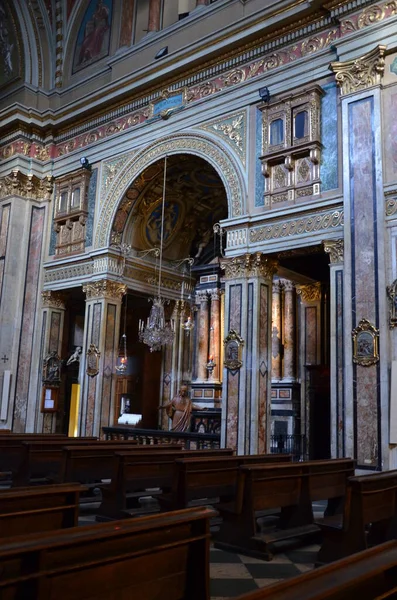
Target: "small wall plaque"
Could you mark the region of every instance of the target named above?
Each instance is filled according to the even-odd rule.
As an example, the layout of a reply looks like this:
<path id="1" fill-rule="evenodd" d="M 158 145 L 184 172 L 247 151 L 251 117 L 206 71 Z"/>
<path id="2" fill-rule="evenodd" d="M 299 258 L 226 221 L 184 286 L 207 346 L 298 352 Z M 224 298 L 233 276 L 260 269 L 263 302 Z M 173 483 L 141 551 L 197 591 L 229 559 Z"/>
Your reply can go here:
<path id="1" fill-rule="evenodd" d="M 100 353 L 97 348 L 94 344 L 90 344 L 89 348 L 86 355 L 86 371 L 87 375 L 91 377 L 95 377 L 99 372 L 99 365 Z"/>
<path id="2" fill-rule="evenodd" d="M 224 366 L 228 369 L 234 371 L 240 369 L 242 365 L 242 352 L 244 341 L 238 333 L 234 330 L 230 330 L 227 336 L 224 341 Z"/>
<path id="3" fill-rule="evenodd" d="M 44 386 L 42 393 L 42 399 L 41 412 L 46 413 L 55 413 L 58 409 L 59 387 Z"/>
<path id="4" fill-rule="evenodd" d="M 361 319 L 357 327 L 352 331 L 353 345 L 353 362 L 362 366 L 370 366 L 376 364 L 379 360 L 379 330 L 366 319 Z"/>
<path id="5" fill-rule="evenodd" d="M 53 351 L 44 359 L 43 364 L 43 371 L 42 380 L 43 384 L 48 384 L 52 386 L 59 386 L 61 379 L 61 361 L 56 351 Z"/>

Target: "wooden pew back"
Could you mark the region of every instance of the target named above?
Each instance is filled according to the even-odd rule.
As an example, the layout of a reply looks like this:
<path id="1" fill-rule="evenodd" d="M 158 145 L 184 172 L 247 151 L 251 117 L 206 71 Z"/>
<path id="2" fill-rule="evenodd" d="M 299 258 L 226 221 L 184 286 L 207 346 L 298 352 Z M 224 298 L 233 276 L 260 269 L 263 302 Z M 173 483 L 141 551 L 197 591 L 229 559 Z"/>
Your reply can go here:
<path id="1" fill-rule="evenodd" d="M 116 452 L 144 452 L 148 453 L 159 452 L 178 452 L 182 450 L 182 445 L 176 445 L 167 444 L 163 450 L 160 445 L 143 445 L 131 444 L 131 440 L 121 441 L 111 441 L 101 442 L 86 446 L 65 446 L 62 450 L 62 463 L 60 468 L 59 477 L 59 482 L 68 482 L 77 481 L 82 482 L 97 481 L 103 479 L 113 479 L 116 472 L 118 457 L 114 456 Z"/>
<path id="2" fill-rule="evenodd" d="M 65 485 L 35 486 L 24 488 L 1 490 L 0 495 L 0 537 L 5 537 L 52 530 L 78 526 L 79 494 L 84 488 L 79 484 L 67 484 Z"/>
<path id="3" fill-rule="evenodd" d="M 190 509 L 170 513 L 92 526 L 76 528 L 68 531 L 58 531 L 51 535 L 43 534 L 10 540 L 0 546 L 0 559 L 2 566 L 2 576 L 0 582 L 0 598 L 28 598 L 32 600 L 109 600 L 135 598 L 142 600 L 156 600 L 161 597 L 170 600 L 209 600 L 209 519 L 216 513 L 206 509 Z"/>
<path id="4" fill-rule="evenodd" d="M 195 499 L 220 497 L 224 500 L 235 495 L 236 491 L 238 471 L 240 466 L 245 465 L 266 464 L 292 461 L 292 455 L 281 455 L 270 454 L 266 455 L 245 455 L 221 457 L 188 457 L 175 460 L 171 496 L 171 504 L 173 509 L 186 507 L 188 502 Z"/>
<path id="5" fill-rule="evenodd" d="M 0 431 L 0 471 L 13 472 L 18 468 L 22 454 L 22 443 L 26 441 L 54 440 L 59 439 L 67 439 L 66 435 L 50 434 L 17 434 L 11 433 L 3 435 Z"/>

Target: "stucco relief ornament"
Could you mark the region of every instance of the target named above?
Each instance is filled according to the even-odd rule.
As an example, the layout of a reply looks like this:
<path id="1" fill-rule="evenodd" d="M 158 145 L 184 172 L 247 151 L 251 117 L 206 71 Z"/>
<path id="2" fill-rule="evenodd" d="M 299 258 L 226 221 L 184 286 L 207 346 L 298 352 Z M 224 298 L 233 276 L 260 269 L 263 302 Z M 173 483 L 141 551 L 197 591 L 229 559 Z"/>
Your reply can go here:
<path id="1" fill-rule="evenodd" d="M 341 90 L 341 95 L 353 93 L 381 83 L 381 79 L 383 75 L 385 66 L 385 61 L 384 57 L 386 46 L 378 45 L 375 49 L 359 58 L 354 60 L 343 62 L 332 62 L 329 67 L 335 74 L 336 81 Z"/>
<path id="2" fill-rule="evenodd" d="M 343 263 L 344 259 L 344 239 L 339 239 L 337 240 L 333 240 L 323 241 L 323 245 L 325 253 L 329 254 L 330 258 L 330 263 L 333 264 L 339 263 Z"/>
<path id="3" fill-rule="evenodd" d="M 86 354 L 86 371 L 87 375 L 91 377 L 95 377 L 99 372 L 99 365 L 100 353 L 97 348 L 95 344 L 90 344 L 89 348 Z"/>
<path id="4" fill-rule="evenodd" d="M 389 328 L 391 329 L 397 326 L 397 279 L 389 286 L 387 286 L 387 293 L 389 301 Z"/>
<path id="5" fill-rule="evenodd" d="M 238 333 L 234 330 L 230 330 L 227 336 L 224 340 L 224 367 L 231 371 L 236 371 L 241 368 L 243 364 L 242 359 L 242 349 L 244 345 L 244 341 Z"/>
<path id="6" fill-rule="evenodd" d="M 43 365 L 42 383 L 48 385 L 59 386 L 61 381 L 61 360 L 58 355 L 56 351 L 52 351 L 51 353 L 44 358 Z"/>
<path id="7" fill-rule="evenodd" d="M 376 364 L 379 360 L 379 330 L 366 319 L 361 319 L 357 327 L 352 331 L 353 345 L 353 362 L 356 364 L 367 367 Z"/>

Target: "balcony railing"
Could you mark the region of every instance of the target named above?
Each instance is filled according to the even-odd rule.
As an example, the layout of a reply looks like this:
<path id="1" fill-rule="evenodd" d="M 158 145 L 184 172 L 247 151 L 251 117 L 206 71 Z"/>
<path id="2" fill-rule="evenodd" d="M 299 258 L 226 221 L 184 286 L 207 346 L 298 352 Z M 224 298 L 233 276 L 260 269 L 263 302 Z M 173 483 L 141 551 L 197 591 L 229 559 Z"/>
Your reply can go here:
<path id="1" fill-rule="evenodd" d="M 277 435 L 271 435 L 271 443 L 270 452 L 276 454 L 292 454 L 295 461 L 307 460 L 306 441 L 306 436 L 294 434 L 289 435 L 285 434 L 279 434 Z"/>

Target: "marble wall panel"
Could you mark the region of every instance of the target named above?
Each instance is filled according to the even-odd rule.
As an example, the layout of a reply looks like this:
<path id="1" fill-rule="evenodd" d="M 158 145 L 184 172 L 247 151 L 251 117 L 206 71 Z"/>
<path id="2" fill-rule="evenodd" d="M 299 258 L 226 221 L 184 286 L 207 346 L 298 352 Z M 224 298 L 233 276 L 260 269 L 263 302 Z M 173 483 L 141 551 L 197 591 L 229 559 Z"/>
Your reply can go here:
<path id="1" fill-rule="evenodd" d="M 96 377 L 87 377 L 88 381 L 87 384 L 88 388 L 87 397 L 87 404 L 85 426 L 85 435 L 89 436 L 93 435 L 95 408 L 96 385 L 97 387 Z M 95 303 L 93 306 L 92 322 L 91 337 L 91 343 L 98 347 L 99 347 L 102 313 L 102 303 Z"/>
<path id="2" fill-rule="evenodd" d="M 256 128 L 255 147 L 256 153 L 255 176 L 255 208 L 264 206 L 264 197 L 265 181 L 264 177 L 262 173 L 262 167 L 261 162 L 259 158 L 262 154 L 263 143 L 262 136 L 262 115 L 261 111 L 257 108 L 256 115 Z"/>
<path id="3" fill-rule="evenodd" d="M 44 356 L 45 335 L 47 323 L 47 311 L 44 311 L 41 331 L 40 342 L 40 357 Z M 37 388 L 37 393 L 36 397 L 41 399 L 42 391 L 42 361 L 39 361 L 38 369 Z M 35 415 L 34 427 L 34 431 L 39 431 L 39 421 L 41 406 L 41 402 L 36 402 Z"/>
<path id="4" fill-rule="evenodd" d="M 253 298 L 254 284 L 249 282 L 248 287 L 248 296 L 246 317 L 247 321 L 247 331 L 245 344 L 246 346 L 246 360 L 245 379 L 246 377 L 245 395 L 247 399 L 251 398 L 252 389 L 253 349 Z M 245 428 L 245 453 L 250 454 L 251 424 L 251 407 L 250 402 L 246 401 Z"/>
<path id="5" fill-rule="evenodd" d="M 55 311 L 51 311 L 51 320 L 49 340 L 49 344 L 48 351 L 53 352 L 54 351 L 58 353 L 59 349 L 60 327 L 61 319 L 61 314 Z"/>
<path id="6" fill-rule="evenodd" d="M 397 84 L 387 89 L 383 92 L 384 106 L 384 122 L 387 123 L 387 127 L 382 130 L 382 137 L 384 141 L 384 162 L 385 166 L 384 173 L 385 183 L 391 183 L 397 181 L 397 121 L 396 117 L 397 111 Z"/>
<path id="7" fill-rule="evenodd" d="M 338 187 L 338 122 L 337 99 L 337 88 L 335 83 L 331 83 L 323 86 L 325 94 L 322 99 L 321 104 L 321 141 L 323 145 L 320 170 L 321 186 L 321 191 L 323 192 L 334 189 Z"/>
<path id="8" fill-rule="evenodd" d="M 88 190 L 88 196 L 87 200 L 88 206 L 88 214 L 86 224 L 85 226 L 86 230 L 85 243 L 86 247 L 92 246 L 93 234 L 93 229 L 95 213 L 95 208 L 97 187 L 98 169 L 93 169 L 91 175 Z"/>
<path id="9" fill-rule="evenodd" d="M 335 277 L 335 284 L 336 288 L 335 292 L 336 306 L 335 330 L 336 342 L 336 375 L 337 379 L 336 386 L 336 425 L 337 457 L 345 457 L 345 451 L 344 433 L 345 423 L 344 390 L 344 349 L 343 308 L 343 270 L 336 270 Z"/>
<path id="10" fill-rule="evenodd" d="M 259 340 L 258 366 L 259 370 L 259 397 L 258 434 L 258 454 L 266 452 L 267 413 L 268 397 L 267 399 L 269 370 L 268 365 L 269 343 L 268 333 L 269 329 L 269 319 L 268 286 L 262 283 L 260 286 L 259 307 L 261 319 L 260 323 Z"/>
<path id="11" fill-rule="evenodd" d="M 376 219 L 375 160 L 373 122 L 373 96 L 349 103 L 350 157 L 349 155 L 351 210 L 350 219 L 352 246 L 352 323 L 355 328 L 361 319 L 366 318 L 377 327 L 379 323 L 377 277 L 378 269 Z M 353 366 L 353 395 L 357 467 L 374 468 L 381 464 L 380 443 L 378 428 L 379 412 L 379 374 L 378 365 L 367 367 Z"/>
<path id="12" fill-rule="evenodd" d="M 3 205 L 0 215 L 0 305 L 2 296 L 3 282 L 7 244 L 8 235 L 9 221 L 11 209 L 11 205 L 9 204 L 7 205 Z"/>
<path id="13" fill-rule="evenodd" d="M 227 378 L 226 401 L 226 447 L 237 448 L 238 440 L 238 426 L 240 371 L 227 371 Z M 228 326 L 226 336 L 231 328 L 239 333 L 241 332 L 242 304 L 242 284 L 229 285 L 229 313 Z"/>
<path id="14" fill-rule="evenodd" d="M 130 46 L 132 41 L 132 34 L 133 20 L 135 8 L 135 4 L 134 0 L 123 0 L 122 11 L 122 15 L 120 32 L 119 43 L 119 47 L 126 46 Z"/>
<path id="15" fill-rule="evenodd" d="M 45 208 L 32 207 L 26 270 L 24 295 L 21 325 L 21 331 L 18 362 L 18 367 L 16 377 L 16 392 L 14 408 L 14 415 L 13 430 L 16 432 L 25 432 L 28 397 L 32 352 L 33 336 L 34 331 L 37 302 L 39 295 L 39 280 L 45 212 Z"/>
<path id="16" fill-rule="evenodd" d="M 113 379 L 115 348 L 116 326 L 116 305 L 110 303 L 107 308 L 106 328 L 104 353 L 103 362 L 103 374 L 102 391 L 100 431 L 102 432 L 102 427 L 108 426 L 111 422 L 111 416 L 110 412 L 111 408 L 111 396 Z"/>
<path id="17" fill-rule="evenodd" d="M 317 318 L 317 306 L 306 306 L 304 314 L 305 314 L 305 343 L 304 364 L 313 365 L 318 363 L 317 357 L 318 353 L 317 341 L 318 343 Z"/>

